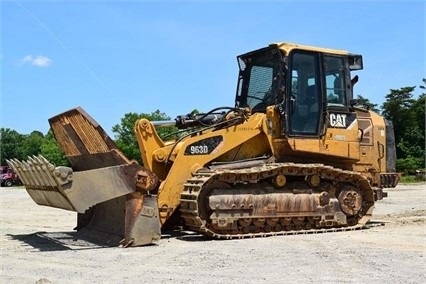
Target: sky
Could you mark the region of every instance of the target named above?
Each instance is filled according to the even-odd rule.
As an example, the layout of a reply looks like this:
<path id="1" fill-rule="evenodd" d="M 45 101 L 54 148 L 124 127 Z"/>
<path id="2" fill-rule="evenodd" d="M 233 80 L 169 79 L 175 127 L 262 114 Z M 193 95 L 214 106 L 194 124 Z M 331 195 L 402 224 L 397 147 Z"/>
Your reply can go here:
<path id="1" fill-rule="evenodd" d="M 356 72 L 360 78 L 355 87 L 355 95 L 361 95 L 380 106 L 391 89 L 422 85 L 422 79 L 426 77 L 425 51 L 426 1 L 362 1 L 224 1 L 81 1 L 0 0 L 0 96 L 0 127 L 12 129 L 22 134 L 28 134 L 35 130 L 45 133 L 49 130 L 48 118 L 78 106 L 82 107 L 114 138 L 111 128 L 120 122 L 126 112 L 149 113 L 159 110 L 173 119 L 178 115 L 186 114 L 196 109 L 204 113 L 216 107 L 234 106 L 238 70 L 236 56 L 278 42 L 288 42 L 347 50 L 352 53 L 363 55 L 364 70 Z M 416 88 L 414 95 L 420 94 L 422 89 Z"/>

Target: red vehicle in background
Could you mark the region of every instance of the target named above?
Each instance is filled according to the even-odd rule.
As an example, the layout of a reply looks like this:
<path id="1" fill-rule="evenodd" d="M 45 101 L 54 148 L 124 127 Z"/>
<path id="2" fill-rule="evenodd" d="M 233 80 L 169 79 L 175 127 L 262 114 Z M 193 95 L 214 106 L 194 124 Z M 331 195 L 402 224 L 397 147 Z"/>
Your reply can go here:
<path id="1" fill-rule="evenodd" d="M 10 187 L 14 185 L 22 185 L 22 183 L 19 177 L 13 170 L 13 169 L 8 166 L 0 166 L 0 178 L 1 186 L 8 187 Z"/>

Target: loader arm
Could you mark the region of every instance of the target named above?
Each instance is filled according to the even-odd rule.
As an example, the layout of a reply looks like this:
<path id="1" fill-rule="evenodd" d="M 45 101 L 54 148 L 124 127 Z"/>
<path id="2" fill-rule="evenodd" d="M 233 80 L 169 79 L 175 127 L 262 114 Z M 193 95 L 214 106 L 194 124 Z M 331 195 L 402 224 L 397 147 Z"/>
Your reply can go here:
<path id="1" fill-rule="evenodd" d="M 267 129 L 265 115 L 257 113 L 249 117 L 245 122 L 230 127 L 217 130 L 209 130 L 187 138 L 174 144 L 162 142 L 157 133 L 153 124 L 144 119 L 138 121 L 135 127 L 135 131 L 144 162 L 148 165 L 153 172 L 157 174 L 161 181 L 158 192 L 158 206 L 160 214 L 160 221 L 163 226 L 180 204 L 180 195 L 188 179 L 199 170 L 209 165 L 213 162 L 230 161 L 236 161 L 259 157 L 266 155 L 271 155 L 271 136 L 266 135 Z"/>

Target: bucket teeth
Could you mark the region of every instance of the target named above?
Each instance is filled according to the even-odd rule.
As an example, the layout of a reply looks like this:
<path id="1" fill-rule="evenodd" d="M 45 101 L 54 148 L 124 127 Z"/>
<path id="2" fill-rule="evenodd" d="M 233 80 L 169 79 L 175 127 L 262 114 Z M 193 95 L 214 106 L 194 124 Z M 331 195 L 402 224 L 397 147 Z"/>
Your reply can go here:
<path id="1" fill-rule="evenodd" d="M 71 168 L 62 166 L 55 166 L 42 156 L 30 156 L 26 161 L 20 161 L 16 159 L 6 161 L 16 172 L 21 179 L 28 193 L 37 204 L 59 208 L 83 213 L 91 207 L 97 204 L 126 195 L 135 191 L 135 177 L 137 172 L 141 171 L 142 167 L 135 163 L 131 163 L 82 171 L 75 171 Z"/>
<path id="2" fill-rule="evenodd" d="M 61 188 L 72 181 L 72 176 L 73 172 L 71 168 L 62 166 L 56 167 L 41 155 L 29 157 L 27 161 L 20 161 L 16 159 L 7 160 L 8 165 L 17 173 L 26 188 L 37 189 L 42 189 L 44 190 Z"/>

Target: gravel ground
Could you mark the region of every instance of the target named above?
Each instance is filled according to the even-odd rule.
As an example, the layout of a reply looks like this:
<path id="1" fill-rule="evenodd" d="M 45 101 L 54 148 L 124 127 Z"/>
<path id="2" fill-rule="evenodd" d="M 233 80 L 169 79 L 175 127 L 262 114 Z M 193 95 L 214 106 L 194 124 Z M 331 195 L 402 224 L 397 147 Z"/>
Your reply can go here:
<path id="1" fill-rule="evenodd" d="M 36 205 L 22 188 L 1 188 L 0 232 L 1 250 L 1 268 L 0 283 L 192 283 L 426 283 L 426 184 L 400 185 L 396 188 L 388 190 L 389 197 L 378 202 L 372 218 L 373 224 L 384 223 L 384 226 L 376 226 L 365 230 L 319 234 L 283 236 L 238 240 L 210 240 L 195 234 L 164 235 L 158 244 L 144 247 L 123 248 L 105 248 L 81 244 L 68 247 L 62 243 L 41 237 L 51 234 L 59 236 L 63 233 L 70 232 L 75 225 L 76 213 Z M 66 235 L 61 239 L 66 243 Z"/>

